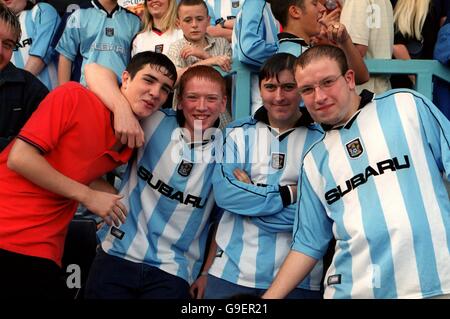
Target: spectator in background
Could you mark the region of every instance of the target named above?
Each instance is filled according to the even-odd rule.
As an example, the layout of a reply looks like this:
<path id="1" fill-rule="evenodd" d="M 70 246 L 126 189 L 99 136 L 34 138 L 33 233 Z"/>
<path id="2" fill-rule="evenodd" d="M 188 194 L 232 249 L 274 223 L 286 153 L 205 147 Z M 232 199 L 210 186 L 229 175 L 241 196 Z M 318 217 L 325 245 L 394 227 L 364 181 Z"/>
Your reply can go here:
<path id="1" fill-rule="evenodd" d="M 394 9 L 394 29 L 395 33 L 393 55 L 395 59 L 409 60 L 410 59 L 433 59 L 433 53 L 440 25 L 441 18 L 445 13 L 441 11 L 440 0 L 398 0 Z M 391 82 L 392 88 L 413 88 L 415 84 L 415 75 L 391 75 Z"/>
<path id="2" fill-rule="evenodd" d="M 326 9 L 323 5 L 324 1 L 308 0 L 271 0 L 274 15 L 280 22 L 283 28 L 283 32 L 278 35 L 279 41 L 279 52 L 286 52 L 298 56 L 315 42 L 327 43 L 338 46 L 344 50 L 349 64 L 355 69 L 357 83 L 363 83 L 368 81 L 369 74 L 364 62 L 348 33 L 345 26 L 335 20 L 340 8 L 339 6 L 331 12 L 327 13 Z"/>
<path id="3" fill-rule="evenodd" d="M 249 0 L 243 3 L 241 10 L 236 18 L 232 36 L 232 45 L 233 61 L 238 61 L 259 68 L 266 60 L 277 52 L 278 48 L 278 41 L 277 36 L 280 31 L 280 25 L 273 15 L 270 5 L 266 0 Z M 259 87 L 258 74 L 252 74 L 251 81 L 251 114 L 261 107 L 262 103 Z"/>
<path id="4" fill-rule="evenodd" d="M 275 54 L 278 48 L 278 43 L 277 36 L 280 30 L 280 25 L 273 15 L 270 3 L 265 0 L 251 0 L 244 3 L 241 10 L 238 14 L 235 21 L 235 27 L 233 30 L 232 42 L 233 54 L 233 59 L 236 59 L 243 63 L 259 67 L 270 57 Z"/>
<path id="5" fill-rule="evenodd" d="M 60 18 L 56 10 L 50 5 L 46 3 L 42 3 L 34 4 L 27 0 L 0 0 L 5 3 L 7 7 L 17 15 L 21 25 L 22 33 L 21 39 L 17 42 L 17 50 L 15 50 L 11 61 L 16 67 L 25 69 L 40 79 L 47 87 L 50 90 L 57 86 L 57 70 L 56 57 L 54 49 L 51 45 L 52 41 L 60 22 Z"/>
<path id="6" fill-rule="evenodd" d="M 447 21 L 441 28 L 438 34 L 437 41 L 435 47 L 434 54 L 434 58 L 439 61 L 446 66 L 450 67 L 450 24 L 449 17 L 447 17 Z M 433 100 L 434 102 L 446 117 L 450 120 L 450 83 L 447 82 L 438 78 L 435 78 L 434 81 Z"/>
<path id="7" fill-rule="evenodd" d="M 133 37 L 140 29 L 140 21 L 138 17 L 132 13 L 124 9 L 117 4 L 117 0 L 93 0 L 88 8 L 81 8 L 73 12 L 68 19 L 64 32 L 58 43 L 56 49 L 59 53 L 58 76 L 59 85 L 71 80 L 72 63 L 78 54 L 82 54 L 83 60 L 81 71 L 80 83 L 85 85 L 84 72 L 84 66 L 88 63 L 98 63 L 112 69 L 120 82 L 121 74 L 129 61 L 130 53 L 131 41 Z"/>
<path id="8" fill-rule="evenodd" d="M 177 15 L 176 10 L 176 0 L 145 0 L 143 18 L 144 23 L 142 29 L 135 37 L 132 42 L 132 56 L 137 53 L 147 50 L 163 53 L 167 55 L 171 44 L 178 40 L 183 38 L 183 32 L 177 27 L 176 22 Z"/>
<path id="9" fill-rule="evenodd" d="M 246 0 L 205 0 L 208 6 L 210 21 L 211 22 L 207 29 L 208 34 L 214 37 L 225 37 L 230 43 L 232 40 L 232 34 L 234 27 L 235 23 L 235 19 L 242 7 Z"/>
<path id="10" fill-rule="evenodd" d="M 344 24 L 353 42 L 360 53 L 361 57 L 369 59 L 392 59 L 394 36 L 393 11 L 392 6 L 389 0 L 346 0 L 343 5 L 341 13 L 340 22 Z M 357 91 L 360 92 L 365 89 L 375 93 L 382 93 L 391 88 L 389 76 L 381 75 L 379 76 L 371 76 L 367 83 L 357 86 Z"/>
<path id="11" fill-rule="evenodd" d="M 220 37 L 216 38 L 211 36 L 206 33 L 206 28 L 209 23 L 208 8 L 203 0 L 181 0 L 178 5 L 177 12 L 178 17 L 177 22 L 183 32 L 184 37 L 171 44 L 168 55 L 176 66 L 179 78 L 188 69 L 193 66 L 200 65 L 219 66 L 223 71 L 227 72 L 231 70 L 231 44 L 224 38 Z M 231 118 L 228 111 L 220 115 L 221 125 L 221 129 L 229 122 Z M 176 108 L 177 102 L 176 98 L 178 94 L 175 90 L 174 97 L 173 107 Z"/>
<path id="12" fill-rule="evenodd" d="M 177 12 L 177 22 L 183 32 L 184 38 L 172 43 L 169 49 L 168 55 L 174 63 L 177 68 L 179 78 L 190 67 L 196 65 L 208 65 L 212 66 L 216 65 L 226 72 L 231 70 L 231 46 L 225 38 L 216 38 L 211 36 L 206 33 L 206 28 L 209 23 L 208 8 L 203 0 L 181 0 L 178 5 Z"/>
<path id="13" fill-rule="evenodd" d="M 14 13 L 7 8 L 4 4 L 0 3 L 0 103 L 0 153 L 8 144 L 15 137 L 42 100 L 48 93 L 47 87 L 33 75 L 29 72 L 25 70 L 17 68 L 10 62 L 12 55 L 21 34 L 20 24 Z"/>

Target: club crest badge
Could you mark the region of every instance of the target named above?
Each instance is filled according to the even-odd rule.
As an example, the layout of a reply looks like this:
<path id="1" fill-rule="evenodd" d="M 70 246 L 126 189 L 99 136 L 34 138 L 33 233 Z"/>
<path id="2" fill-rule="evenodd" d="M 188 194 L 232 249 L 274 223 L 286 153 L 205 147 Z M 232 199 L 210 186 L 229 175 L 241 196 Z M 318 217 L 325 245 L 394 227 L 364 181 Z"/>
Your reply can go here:
<path id="1" fill-rule="evenodd" d="M 114 36 L 114 28 L 111 28 L 107 27 L 106 26 L 105 31 L 106 36 L 110 37 Z"/>
<path id="2" fill-rule="evenodd" d="M 361 143 L 359 138 L 357 138 L 353 140 L 346 144 L 346 148 L 348 153 L 351 158 L 358 158 L 363 152 L 363 148 L 362 143 Z"/>
<path id="3" fill-rule="evenodd" d="M 189 162 L 185 160 L 182 160 L 178 168 L 178 172 L 180 175 L 185 177 L 189 176 L 193 167 L 193 163 Z"/>
<path id="4" fill-rule="evenodd" d="M 272 153 L 272 160 L 271 167 L 274 169 L 280 169 L 284 168 L 285 162 L 285 154 L 281 153 Z"/>
<path id="5" fill-rule="evenodd" d="M 240 1 L 232 1 L 232 8 L 238 8 L 240 4 Z"/>

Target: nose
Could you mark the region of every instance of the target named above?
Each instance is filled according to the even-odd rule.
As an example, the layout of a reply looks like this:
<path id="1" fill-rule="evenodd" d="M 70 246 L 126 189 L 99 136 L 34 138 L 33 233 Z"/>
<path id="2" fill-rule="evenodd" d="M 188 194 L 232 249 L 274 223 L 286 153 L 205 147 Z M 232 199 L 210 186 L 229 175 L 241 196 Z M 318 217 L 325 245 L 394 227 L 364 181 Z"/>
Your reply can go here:
<path id="1" fill-rule="evenodd" d="M 318 102 L 325 100 L 327 96 L 320 86 L 316 86 L 314 89 L 315 101 Z"/>
<path id="2" fill-rule="evenodd" d="M 162 86 L 160 85 L 152 85 L 151 87 L 150 85 L 148 92 L 150 96 L 154 99 L 159 99 L 161 90 L 162 90 Z"/>
<path id="3" fill-rule="evenodd" d="M 280 87 L 278 87 L 275 92 L 275 99 L 278 101 L 283 99 L 284 98 L 282 88 Z"/>
<path id="4" fill-rule="evenodd" d="M 202 97 L 203 98 L 200 98 L 197 106 L 197 110 L 200 111 L 205 111 L 207 110 L 206 99 Z"/>

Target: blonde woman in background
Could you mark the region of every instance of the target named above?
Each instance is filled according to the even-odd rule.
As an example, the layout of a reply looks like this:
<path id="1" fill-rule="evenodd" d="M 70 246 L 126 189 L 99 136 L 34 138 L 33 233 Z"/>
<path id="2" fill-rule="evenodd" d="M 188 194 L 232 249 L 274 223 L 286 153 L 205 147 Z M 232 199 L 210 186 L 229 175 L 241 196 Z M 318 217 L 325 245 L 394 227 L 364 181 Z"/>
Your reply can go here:
<path id="1" fill-rule="evenodd" d="M 394 9 L 394 26 L 395 32 L 393 56 L 396 59 L 401 59 L 405 60 L 412 59 L 432 59 L 435 45 L 440 24 L 440 17 L 446 14 L 441 11 L 441 0 L 398 0 Z M 392 75 L 391 80 L 392 88 L 412 88 L 415 83 L 415 76 L 411 75 Z"/>
<path id="2" fill-rule="evenodd" d="M 142 30 L 134 37 L 132 44 L 132 56 L 140 52 L 149 50 L 165 54 L 167 54 L 170 44 L 183 37 L 183 33 L 176 25 L 176 0 L 145 0 L 144 5 L 143 22 L 144 22 Z"/>

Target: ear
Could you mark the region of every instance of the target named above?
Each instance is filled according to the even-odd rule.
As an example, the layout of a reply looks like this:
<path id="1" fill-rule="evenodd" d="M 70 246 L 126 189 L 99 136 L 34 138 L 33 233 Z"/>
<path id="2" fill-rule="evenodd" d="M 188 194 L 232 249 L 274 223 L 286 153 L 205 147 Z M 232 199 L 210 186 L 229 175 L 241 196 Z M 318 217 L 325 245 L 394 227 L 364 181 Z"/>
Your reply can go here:
<path id="1" fill-rule="evenodd" d="M 288 21 L 290 16 L 291 17 L 297 19 L 299 18 L 302 12 L 301 8 L 295 5 L 291 5 L 288 9 Z"/>
<path id="2" fill-rule="evenodd" d="M 178 95 L 177 98 L 177 104 L 176 109 L 179 110 L 183 110 L 183 104 L 182 97 Z"/>
<path id="3" fill-rule="evenodd" d="M 128 86 L 130 81 L 131 81 L 131 77 L 128 71 L 123 71 L 121 79 L 122 79 L 122 89 L 126 90 Z"/>
<path id="4" fill-rule="evenodd" d="M 355 79 L 355 74 L 353 70 L 349 69 L 344 75 L 344 77 L 348 85 L 348 86 L 351 90 L 355 90 L 356 86 Z"/>
<path id="5" fill-rule="evenodd" d="M 179 29 L 181 28 L 180 25 L 180 20 L 178 17 L 175 22 L 176 27 Z"/>

